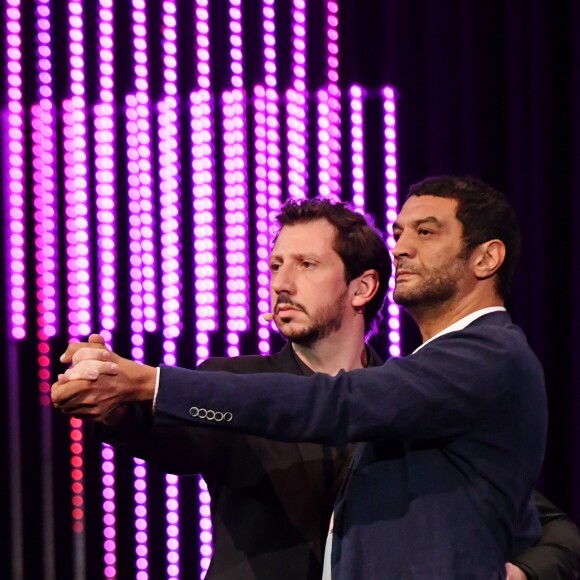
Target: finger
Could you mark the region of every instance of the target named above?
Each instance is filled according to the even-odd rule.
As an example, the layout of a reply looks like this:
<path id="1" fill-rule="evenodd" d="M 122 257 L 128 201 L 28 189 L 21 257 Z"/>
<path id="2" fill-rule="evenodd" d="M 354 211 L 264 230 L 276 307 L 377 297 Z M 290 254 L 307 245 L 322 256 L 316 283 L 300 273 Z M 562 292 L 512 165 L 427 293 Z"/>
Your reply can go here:
<path id="1" fill-rule="evenodd" d="M 83 406 L 73 410 L 60 409 L 64 416 L 72 416 L 79 419 L 84 420 L 90 420 L 96 422 L 102 422 L 106 420 L 108 415 L 104 413 L 98 411 L 94 408 L 90 406 Z"/>
<path id="2" fill-rule="evenodd" d="M 57 383 L 59 384 L 63 384 L 69 382 L 69 380 L 64 373 L 60 373 L 57 377 Z"/>
<path id="3" fill-rule="evenodd" d="M 117 375 L 119 371 L 119 366 L 115 363 L 92 360 L 84 360 L 65 371 L 65 376 L 70 380 L 87 380 L 94 381 L 100 374 L 111 375 Z"/>
<path id="4" fill-rule="evenodd" d="M 91 418 L 89 410 L 86 408 L 81 408 L 73 410 L 69 410 L 62 408 L 58 410 L 60 410 L 64 416 L 73 416 L 79 419 L 85 420 Z"/>
<path id="5" fill-rule="evenodd" d="M 64 415 L 69 416 L 74 416 L 81 419 L 93 419 L 97 412 L 93 405 L 78 404 L 74 405 L 65 405 L 58 408 Z"/>
<path id="6" fill-rule="evenodd" d="M 69 343 L 64 353 L 60 357 L 60 362 L 65 364 L 69 364 L 72 362 L 72 358 L 76 352 L 80 349 L 85 348 L 90 346 L 89 343 L 81 342 L 77 343 Z"/>
<path id="7" fill-rule="evenodd" d="M 69 343 L 65 351 L 60 358 L 60 362 L 67 364 L 71 363 L 73 355 L 80 349 L 88 347 L 95 348 L 99 348 L 106 349 L 105 345 L 104 338 L 97 334 L 93 334 L 89 336 L 89 342 Z"/>
<path id="8" fill-rule="evenodd" d="M 77 365 L 80 362 L 85 360 L 108 361 L 111 359 L 111 352 L 102 348 L 94 348 L 84 347 L 77 350 L 72 357 L 71 362 L 73 366 Z"/>
<path id="9" fill-rule="evenodd" d="M 61 408 L 69 403 L 76 398 L 82 397 L 89 389 L 94 388 L 94 383 L 91 381 L 81 380 L 75 381 L 68 381 L 65 383 L 54 382 L 51 388 L 51 398 L 53 405 L 57 408 Z"/>

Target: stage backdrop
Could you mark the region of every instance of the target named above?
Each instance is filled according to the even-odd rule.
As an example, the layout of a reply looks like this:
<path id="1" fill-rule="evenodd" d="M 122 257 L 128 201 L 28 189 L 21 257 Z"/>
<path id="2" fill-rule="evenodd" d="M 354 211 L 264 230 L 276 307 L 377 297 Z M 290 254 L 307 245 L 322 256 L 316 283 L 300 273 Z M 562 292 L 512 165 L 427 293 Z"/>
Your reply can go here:
<path id="1" fill-rule="evenodd" d="M 370 212 L 390 244 L 391 223 L 410 183 L 436 173 L 473 174 L 506 191 L 516 207 L 523 229 L 524 249 L 509 307 L 545 366 L 550 403 L 550 433 L 545 467 L 538 487 L 580 521 L 580 379 L 574 356 L 580 347 L 578 250 L 580 155 L 580 43 L 580 6 L 574 2 L 494 0 L 468 2 L 251 0 L 3 0 L 1 105 L 2 213 L 1 345 L 2 359 L 2 486 L 0 529 L 7 538 L 6 578 L 202 578 L 212 552 L 207 490 L 203 480 L 166 475 L 90 439 L 90 426 L 65 418 L 50 407 L 49 386 L 63 368 L 57 360 L 68 342 L 99 331 L 118 353 L 147 363 L 192 366 L 211 355 L 265 353 L 280 347 L 281 339 L 259 315 L 269 310 L 267 260 L 275 214 L 284 200 L 320 195 L 347 200 L 360 211 Z M 419 339 L 413 326 L 390 301 L 374 344 L 385 357 L 412 350 Z"/>

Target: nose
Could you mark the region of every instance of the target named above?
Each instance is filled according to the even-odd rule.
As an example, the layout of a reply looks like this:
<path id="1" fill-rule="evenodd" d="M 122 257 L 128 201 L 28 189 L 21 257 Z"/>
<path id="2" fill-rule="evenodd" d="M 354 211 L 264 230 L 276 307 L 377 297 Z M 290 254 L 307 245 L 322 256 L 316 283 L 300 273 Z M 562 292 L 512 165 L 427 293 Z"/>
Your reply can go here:
<path id="1" fill-rule="evenodd" d="M 272 294 L 278 295 L 284 292 L 291 295 L 295 294 L 295 283 L 292 269 L 290 265 L 280 265 L 276 271 L 271 272 L 271 288 Z"/>
<path id="2" fill-rule="evenodd" d="M 416 250 L 416 248 L 412 241 L 412 237 L 410 233 L 407 233 L 403 230 L 399 235 L 394 247 L 392 251 L 393 257 L 397 260 L 402 257 L 414 257 Z"/>

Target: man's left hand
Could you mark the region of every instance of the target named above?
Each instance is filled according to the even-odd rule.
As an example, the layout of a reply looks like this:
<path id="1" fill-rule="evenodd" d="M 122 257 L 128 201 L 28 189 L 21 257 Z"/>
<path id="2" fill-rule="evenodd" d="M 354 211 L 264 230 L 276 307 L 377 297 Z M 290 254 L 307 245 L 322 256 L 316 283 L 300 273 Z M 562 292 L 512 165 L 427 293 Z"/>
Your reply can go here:
<path id="1" fill-rule="evenodd" d="M 510 563 L 506 563 L 506 580 L 527 580 L 526 574 L 518 567 Z"/>

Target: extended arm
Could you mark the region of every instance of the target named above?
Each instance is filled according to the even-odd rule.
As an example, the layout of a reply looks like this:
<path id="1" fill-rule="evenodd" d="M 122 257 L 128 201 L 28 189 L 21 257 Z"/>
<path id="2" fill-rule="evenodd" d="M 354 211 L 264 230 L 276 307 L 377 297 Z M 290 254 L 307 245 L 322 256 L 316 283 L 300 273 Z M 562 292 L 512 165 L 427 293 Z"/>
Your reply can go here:
<path id="1" fill-rule="evenodd" d="M 525 352 L 513 354 L 520 336 L 515 333 L 476 329 L 458 334 L 451 338 L 442 337 L 411 357 L 390 360 L 381 367 L 341 373 L 335 377 L 319 374 L 307 378 L 276 373 L 253 375 L 191 371 L 174 367 L 162 367 L 160 388 L 157 399 L 157 419 L 167 417 L 205 426 L 220 427 L 288 441 L 312 441 L 334 445 L 387 438 L 409 440 L 457 437 L 481 423 L 502 398 L 513 408 L 521 399 L 528 402 L 525 412 L 535 414 L 540 428 L 544 419 L 545 397 L 539 364 Z M 152 401 L 155 388 L 156 369 L 128 361 L 112 353 L 109 361 L 98 363 L 94 370 L 80 363 L 67 372 L 69 378 L 99 378 L 93 381 L 77 381 L 53 386 L 52 396 L 55 406 L 68 413 L 102 420 L 121 404 Z M 500 411 L 504 413 L 506 405 L 502 404 Z"/>
<path id="2" fill-rule="evenodd" d="M 161 382 L 157 403 L 157 418 L 170 417 L 196 423 L 235 429 L 256 435 L 294 441 L 305 440 L 335 445 L 351 442 L 390 439 L 413 441 L 458 437 L 484 422 L 493 408 L 505 413 L 506 406 L 498 403 L 503 399 L 517 412 L 517 401 L 533 401 L 537 410 L 526 404 L 525 412 L 543 419 L 545 412 L 545 397 L 539 365 L 535 359 L 521 362 L 509 352 L 514 350 L 508 334 L 501 339 L 474 331 L 448 338 L 442 337 L 411 357 L 389 360 L 381 367 L 341 373 L 335 377 L 319 374 L 309 378 L 286 375 L 234 376 L 224 373 L 195 373 L 172 367 L 161 367 Z"/>

